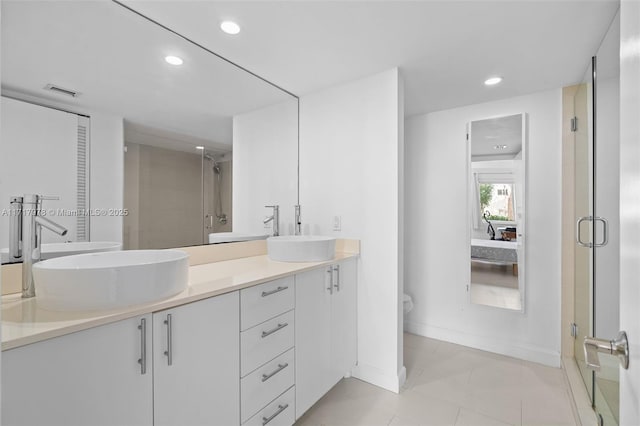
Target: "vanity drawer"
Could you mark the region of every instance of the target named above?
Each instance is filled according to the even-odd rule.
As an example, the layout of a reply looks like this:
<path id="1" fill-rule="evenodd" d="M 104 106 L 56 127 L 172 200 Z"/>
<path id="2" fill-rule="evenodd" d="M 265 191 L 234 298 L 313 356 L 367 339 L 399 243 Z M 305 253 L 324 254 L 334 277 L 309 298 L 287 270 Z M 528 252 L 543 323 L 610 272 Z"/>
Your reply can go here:
<path id="1" fill-rule="evenodd" d="M 295 369 L 294 360 L 294 348 L 290 350 L 264 365 L 242 379 L 240 384 L 241 390 L 241 423 L 245 422 L 266 406 L 278 396 L 294 385 L 294 373 Z"/>
<path id="2" fill-rule="evenodd" d="M 266 426 L 267 424 L 270 426 L 292 426 L 295 422 L 295 387 L 291 387 L 288 391 L 281 395 L 247 421 L 243 426 Z"/>
<path id="3" fill-rule="evenodd" d="M 294 308 L 294 278 L 291 276 L 261 284 L 256 286 L 240 290 L 241 318 L 241 330 L 245 330 L 276 316 Z"/>
<path id="4" fill-rule="evenodd" d="M 294 323 L 294 310 L 285 313 L 245 331 L 241 332 L 240 340 L 241 344 L 241 377 L 245 376 L 266 362 L 293 347 L 295 334 Z"/>

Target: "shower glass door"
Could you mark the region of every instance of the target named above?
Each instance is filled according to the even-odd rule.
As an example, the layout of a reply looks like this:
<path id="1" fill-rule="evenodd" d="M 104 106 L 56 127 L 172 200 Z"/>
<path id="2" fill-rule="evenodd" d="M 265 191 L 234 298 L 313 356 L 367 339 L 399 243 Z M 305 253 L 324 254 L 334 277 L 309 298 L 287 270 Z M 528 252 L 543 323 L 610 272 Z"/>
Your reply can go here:
<path id="1" fill-rule="evenodd" d="M 578 223 L 576 238 L 584 242 L 592 241 L 592 221 L 582 219 L 592 217 L 594 208 L 593 161 L 593 103 L 591 75 L 592 75 L 591 63 L 585 75 L 585 80 L 578 87 L 574 97 L 574 126 L 575 186 L 574 196 L 575 218 Z M 576 243 L 574 263 L 575 286 L 574 293 L 575 308 L 574 319 L 576 337 L 574 341 L 574 350 L 576 362 L 590 396 L 593 402 L 593 372 L 587 368 L 584 356 L 583 343 L 583 337 L 593 335 L 593 296 L 592 292 L 594 279 L 594 248 Z"/>
<path id="2" fill-rule="evenodd" d="M 616 15 L 596 54 L 594 80 L 595 136 L 594 141 L 594 215 L 607 219 L 606 230 L 602 221 L 595 221 L 594 241 L 598 243 L 607 239 L 607 243 L 594 247 L 594 257 L 593 336 L 604 339 L 613 339 L 620 329 L 620 265 L 620 231 L 619 220 L 620 216 L 619 179 L 620 160 L 619 125 L 620 86 L 619 81 L 620 41 L 619 16 Z M 594 373 L 594 408 L 605 426 L 619 425 L 619 416 L 620 366 L 617 357 L 609 355 L 600 355 L 600 369 Z"/>
<path id="3" fill-rule="evenodd" d="M 615 338 L 619 329 L 619 262 L 620 258 L 619 195 L 619 117 L 620 94 L 619 89 L 619 17 L 616 16 L 595 57 L 591 60 L 582 84 L 577 86 L 574 97 L 574 111 L 576 123 L 574 127 L 575 183 L 574 201 L 576 222 L 576 243 L 574 262 L 575 283 L 574 292 L 574 322 L 576 326 L 576 336 L 574 349 L 576 361 L 591 399 L 592 405 L 601 423 L 606 426 L 617 426 L 619 422 L 619 362 L 616 356 L 599 354 L 600 368 L 596 371 L 587 368 L 584 356 L 583 342 L 586 335 L 608 340 Z"/>

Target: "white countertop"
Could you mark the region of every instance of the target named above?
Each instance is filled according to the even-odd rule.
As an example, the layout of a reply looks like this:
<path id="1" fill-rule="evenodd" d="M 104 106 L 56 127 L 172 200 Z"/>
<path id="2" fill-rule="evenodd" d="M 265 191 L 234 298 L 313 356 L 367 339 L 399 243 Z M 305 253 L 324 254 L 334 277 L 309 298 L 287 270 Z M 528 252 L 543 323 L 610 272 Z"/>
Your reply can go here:
<path id="1" fill-rule="evenodd" d="M 316 268 L 359 255 L 352 253 L 338 252 L 333 260 L 325 262 L 293 263 L 271 261 L 267 255 L 263 255 L 203 264 L 189 267 L 189 284 L 186 290 L 175 296 L 157 302 L 106 311 L 60 312 L 46 310 L 38 307 L 37 298 L 22 299 L 20 294 L 2 296 L 2 350 L 6 350 L 121 320 L 162 310 L 237 290 Z"/>

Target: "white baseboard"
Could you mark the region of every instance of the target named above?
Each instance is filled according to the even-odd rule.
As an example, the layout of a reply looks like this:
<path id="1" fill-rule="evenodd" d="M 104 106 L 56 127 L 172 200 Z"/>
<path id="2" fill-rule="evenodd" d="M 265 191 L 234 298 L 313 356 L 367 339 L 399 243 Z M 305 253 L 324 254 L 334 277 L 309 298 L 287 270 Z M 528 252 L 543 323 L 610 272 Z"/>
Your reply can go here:
<path id="1" fill-rule="evenodd" d="M 352 371 L 352 377 L 353 377 L 395 393 L 399 393 L 399 390 L 406 380 L 406 368 L 403 366 L 397 376 L 390 375 L 386 374 L 377 368 L 371 366 L 359 364 Z"/>
<path id="2" fill-rule="evenodd" d="M 499 354 L 558 368 L 561 366 L 561 353 L 529 345 L 515 344 L 505 340 L 496 338 L 474 335 L 454 330 L 451 330 L 426 324 L 411 322 L 404 322 L 404 331 L 431 338 Z"/>

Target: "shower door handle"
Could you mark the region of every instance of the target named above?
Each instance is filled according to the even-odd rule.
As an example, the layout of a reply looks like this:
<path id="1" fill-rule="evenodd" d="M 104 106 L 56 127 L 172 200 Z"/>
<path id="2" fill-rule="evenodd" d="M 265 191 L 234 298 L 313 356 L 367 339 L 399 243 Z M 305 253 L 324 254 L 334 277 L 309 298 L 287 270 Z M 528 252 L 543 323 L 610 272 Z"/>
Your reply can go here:
<path id="1" fill-rule="evenodd" d="M 589 248 L 598 247 L 602 247 L 608 244 L 609 236 L 609 224 L 608 220 L 602 217 L 586 216 L 578 218 L 576 225 L 576 240 L 577 244 L 583 247 Z M 601 222 L 603 225 L 603 237 L 601 242 L 583 242 L 581 236 L 581 224 L 586 221 L 592 223 L 597 222 Z M 595 224 L 593 228 L 595 235 Z"/>
<path id="2" fill-rule="evenodd" d="M 579 217 L 576 223 L 576 243 L 581 246 L 584 247 L 589 248 L 593 247 L 593 243 L 589 242 L 583 242 L 581 238 L 581 224 L 585 221 L 589 221 L 590 223 L 593 219 L 593 217 L 591 216 L 590 216 Z"/>
<path id="3" fill-rule="evenodd" d="M 603 237 L 602 242 L 596 243 L 594 242 L 593 246 L 596 247 L 602 247 L 608 244 L 608 240 L 609 228 L 609 224 L 608 220 L 602 217 L 594 217 L 592 220 L 601 222 L 603 225 Z M 595 233 L 595 224 L 594 226 L 594 235 Z"/>

